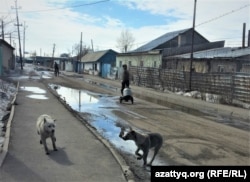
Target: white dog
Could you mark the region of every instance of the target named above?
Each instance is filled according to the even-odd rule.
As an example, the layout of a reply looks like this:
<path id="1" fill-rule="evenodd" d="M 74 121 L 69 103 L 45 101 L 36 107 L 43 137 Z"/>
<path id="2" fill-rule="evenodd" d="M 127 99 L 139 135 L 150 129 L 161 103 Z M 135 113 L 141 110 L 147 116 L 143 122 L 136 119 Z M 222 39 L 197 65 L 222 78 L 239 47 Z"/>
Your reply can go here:
<path id="1" fill-rule="evenodd" d="M 43 144 L 44 146 L 45 151 L 48 156 L 49 152 L 46 142 L 46 139 L 50 137 L 52 142 L 54 151 L 58 151 L 57 150 L 55 143 L 56 142 L 55 133 L 55 119 L 52 119 L 52 117 L 48 115 L 44 114 L 40 116 L 39 116 L 37 120 L 37 131 L 40 136 L 40 144 Z"/>

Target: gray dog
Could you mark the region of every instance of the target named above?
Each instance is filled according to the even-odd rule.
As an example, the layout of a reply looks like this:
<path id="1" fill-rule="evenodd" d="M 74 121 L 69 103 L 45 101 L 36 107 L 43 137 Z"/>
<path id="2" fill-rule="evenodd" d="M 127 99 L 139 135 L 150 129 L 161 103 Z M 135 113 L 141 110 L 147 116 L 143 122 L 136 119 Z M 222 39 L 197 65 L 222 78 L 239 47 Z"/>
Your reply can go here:
<path id="1" fill-rule="evenodd" d="M 56 140 L 55 135 L 55 121 L 57 121 L 50 116 L 45 114 L 39 116 L 37 120 L 37 131 L 40 136 L 40 144 L 43 144 L 44 146 L 45 151 L 48 156 L 49 152 L 46 141 L 47 138 L 51 138 L 51 139 L 53 146 L 54 151 L 57 151 L 56 144 L 55 145 Z"/>
<path id="2" fill-rule="evenodd" d="M 141 134 L 135 131 L 130 127 L 129 131 L 125 135 L 125 129 L 123 126 L 119 135 L 123 140 L 133 140 L 137 146 L 138 147 L 135 153 L 138 157 L 137 158 L 138 160 L 143 159 L 144 163 L 143 166 L 151 166 L 154 159 L 156 155 L 161 147 L 163 143 L 163 139 L 161 135 L 157 133 Z M 154 154 L 150 162 L 148 164 L 147 162 L 147 158 L 149 151 L 150 148 L 154 148 Z M 142 155 L 138 152 L 141 150 L 143 151 L 143 155 Z"/>

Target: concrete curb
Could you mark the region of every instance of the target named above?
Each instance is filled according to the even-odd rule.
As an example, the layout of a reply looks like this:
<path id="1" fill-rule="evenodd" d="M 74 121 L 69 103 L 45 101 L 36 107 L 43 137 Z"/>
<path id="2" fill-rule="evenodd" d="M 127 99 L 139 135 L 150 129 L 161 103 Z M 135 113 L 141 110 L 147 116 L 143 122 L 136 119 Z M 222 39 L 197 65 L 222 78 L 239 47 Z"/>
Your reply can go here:
<path id="1" fill-rule="evenodd" d="M 14 115 L 15 109 L 15 104 L 14 106 L 18 92 L 19 86 L 19 81 L 17 84 L 17 90 L 11 103 L 11 109 L 10 116 L 9 116 L 6 128 L 5 137 L 3 146 L 2 151 L 0 154 L 0 167 L 1 167 L 8 152 L 9 145 L 10 139 L 11 130 L 11 126 Z"/>
<path id="2" fill-rule="evenodd" d="M 70 107 L 56 92 L 46 85 L 46 87 L 65 107 L 67 109 L 83 124 L 84 124 L 89 131 L 100 141 L 102 142 L 107 149 L 109 149 L 109 150 L 116 160 L 120 166 L 122 171 L 125 178 L 128 182 L 134 182 L 134 175 L 132 171 L 130 170 L 130 166 L 128 166 L 122 156 L 117 152 L 116 151 L 108 141 L 98 134 L 98 133 L 95 128 L 90 125 L 85 119 L 81 117 L 81 115 Z"/>

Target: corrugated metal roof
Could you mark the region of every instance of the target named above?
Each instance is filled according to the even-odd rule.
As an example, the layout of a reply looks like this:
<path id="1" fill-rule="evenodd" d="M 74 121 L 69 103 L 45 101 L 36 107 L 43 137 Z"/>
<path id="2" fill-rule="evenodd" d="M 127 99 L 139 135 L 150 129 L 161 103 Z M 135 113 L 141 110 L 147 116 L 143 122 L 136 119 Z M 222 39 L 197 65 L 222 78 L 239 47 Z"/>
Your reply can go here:
<path id="1" fill-rule="evenodd" d="M 81 62 L 96 62 L 109 51 L 111 50 L 103 50 L 105 51 L 90 52 L 85 55 L 81 58 Z"/>
<path id="2" fill-rule="evenodd" d="M 168 41 L 174 38 L 180 34 L 181 34 L 189 30 L 190 30 L 190 28 L 188 29 L 179 30 L 177 31 L 169 32 L 157 38 L 142 46 L 138 48 L 131 52 L 142 52 L 151 50 Z"/>
<path id="3" fill-rule="evenodd" d="M 202 51 L 196 52 L 193 53 L 193 57 L 196 58 L 234 58 L 243 56 L 250 55 L 250 47 L 244 48 L 237 48 L 225 47 L 223 48 L 219 48 Z M 188 53 L 186 54 L 178 55 L 172 57 L 186 58 L 190 58 L 190 53 Z"/>

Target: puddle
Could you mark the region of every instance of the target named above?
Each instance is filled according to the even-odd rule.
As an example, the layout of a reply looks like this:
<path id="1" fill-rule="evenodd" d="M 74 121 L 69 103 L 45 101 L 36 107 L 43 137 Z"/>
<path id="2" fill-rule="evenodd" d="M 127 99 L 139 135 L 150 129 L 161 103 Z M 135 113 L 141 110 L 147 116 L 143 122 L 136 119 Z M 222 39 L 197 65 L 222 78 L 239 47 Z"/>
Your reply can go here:
<path id="1" fill-rule="evenodd" d="M 116 104 L 119 96 L 114 97 L 107 95 L 95 93 L 84 90 L 80 90 L 52 84 L 49 84 L 50 87 L 55 90 L 60 96 L 63 99 L 75 110 L 82 113 L 88 113 L 87 116 L 85 114 L 84 116 L 91 125 L 96 128 L 97 131 L 116 148 L 121 151 L 134 155 L 134 153 L 137 148 L 133 141 L 125 141 L 119 137 L 121 122 L 125 127 L 128 123 L 119 118 L 112 113 L 113 110 L 120 110 L 120 106 Z M 166 162 L 164 160 L 160 160 L 156 158 L 154 164 L 162 165 L 166 165 Z"/>
<path id="2" fill-rule="evenodd" d="M 57 91 L 57 92 L 63 100 L 64 100 L 75 110 L 79 112 L 86 112 L 86 109 L 94 109 L 99 106 L 94 105 L 99 102 L 98 95 L 93 93 L 81 90 L 73 89 L 74 88 L 69 88 L 57 85 L 50 84 L 49 86 L 53 89 Z"/>
<path id="3" fill-rule="evenodd" d="M 25 91 L 32 92 L 38 94 L 44 94 L 47 92 L 45 90 L 38 87 L 29 87 L 21 86 L 20 89 Z"/>
<path id="4" fill-rule="evenodd" d="M 47 91 L 38 87 L 29 87 L 21 86 L 20 89 L 21 90 L 29 92 L 30 92 L 34 93 L 26 96 L 26 97 L 34 99 L 44 100 L 49 99 L 49 98 L 45 96 L 46 92 Z"/>
<path id="5" fill-rule="evenodd" d="M 32 94 L 33 95 L 29 95 L 25 96 L 33 99 L 35 99 L 43 100 L 50 99 L 44 95 L 40 95 Z"/>

